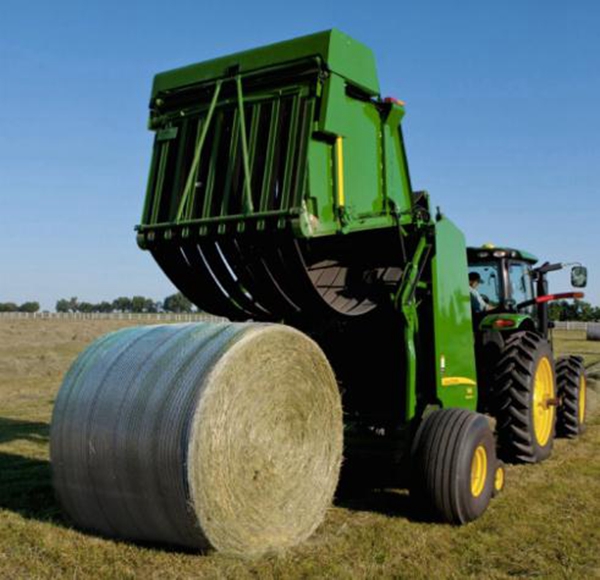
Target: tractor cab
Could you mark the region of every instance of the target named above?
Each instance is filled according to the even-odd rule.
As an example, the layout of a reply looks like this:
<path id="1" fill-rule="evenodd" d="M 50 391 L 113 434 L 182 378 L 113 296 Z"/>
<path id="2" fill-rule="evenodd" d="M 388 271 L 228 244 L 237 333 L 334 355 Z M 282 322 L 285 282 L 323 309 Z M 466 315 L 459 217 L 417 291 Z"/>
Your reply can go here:
<path id="1" fill-rule="evenodd" d="M 469 247 L 467 251 L 469 273 L 477 273 L 480 279 L 477 290 L 487 307 L 484 312 L 474 314 L 474 324 L 478 330 L 526 330 L 535 331 L 546 338 L 550 324 L 548 318 L 548 303 L 552 301 L 573 298 L 583 298 L 583 292 L 570 292 L 555 294 L 548 294 L 547 273 L 572 265 L 563 263 L 551 264 L 547 262 L 535 267 L 538 260 L 535 256 L 527 252 L 510 248 L 498 248 L 489 243 L 480 247 Z M 587 269 L 579 264 L 574 264 L 571 273 L 571 282 L 574 287 L 580 288 L 585 286 L 587 281 Z"/>
<path id="2" fill-rule="evenodd" d="M 481 278 L 479 292 L 489 306 L 508 310 L 512 310 L 520 303 L 532 300 L 534 296 L 534 282 L 535 275 L 533 265 L 538 261 L 536 257 L 526 252 L 505 248 L 496 248 L 488 246 L 480 248 L 468 248 L 469 272 L 477 272 Z"/>
<path id="3" fill-rule="evenodd" d="M 474 323 L 479 327 L 498 330 L 518 326 L 528 330 L 539 329 L 537 318 L 537 307 L 534 301 L 536 294 L 534 264 L 538 261 L 536 257 L 529 253 L 509 248 L 497 248 L 489 244 L 478 248 L 467 248 L 469 273 L 477 273 L 480 279 L 477 290 L 488 308 L 483 312 L 474 314 Z M 510 314 L 510 318 L 502 318 L 504 326 L 494 327 L 500 314 Z"/>

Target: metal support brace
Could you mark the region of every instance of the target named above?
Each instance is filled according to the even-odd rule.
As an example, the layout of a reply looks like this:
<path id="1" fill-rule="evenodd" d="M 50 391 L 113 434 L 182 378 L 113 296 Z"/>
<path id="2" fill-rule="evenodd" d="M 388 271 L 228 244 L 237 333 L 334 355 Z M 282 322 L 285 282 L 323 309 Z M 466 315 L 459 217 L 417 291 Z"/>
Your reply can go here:
<path id="1" fill-rule="evenodd" d="M 253 204 L 251 190 L 251 178 L 249 164 L 249 159 L 245 120 L 243 101 L 243 97 L 241 81 L 241 76 L 237 74 L 236 79 L 237 93 L 239 113 L 239 128 L 242 145 L 243 164 L 244 172 L 245 211 L 248 213 L 253 213 Z"/>
<path id="2" fill-rule="evenodd" d="M 187 202 L 195 185 L 194 183 L 196 174 L 199 166 L 202 149 L 218 99 L 222 82 L 222 80 L 216 81 L 215 89 L 206 118 L 205 118 L 201 133 L 197 143 L 192 164 L 186 182 L 184 190 L 178 209 L 175 220 L 177 223 L 181 220 Z"/>
<path id="3" fill-rule="evenodd" d="M 417 400 L 416 393 L 417 388 L 416 381 L 417 359 L 415 344 L 415 335 L 418 331 L 417 303 L 415 295 L 421 275 L 431 248 L 424 233 L 419 240 L 413 258 L 407 266 L 395 297 L 395 305 L 402 313 L 405 319 L 404 338 L 405 342 L 407 367 L 406 368 L 406 419 L 410 420 L 415 416 Z"/>

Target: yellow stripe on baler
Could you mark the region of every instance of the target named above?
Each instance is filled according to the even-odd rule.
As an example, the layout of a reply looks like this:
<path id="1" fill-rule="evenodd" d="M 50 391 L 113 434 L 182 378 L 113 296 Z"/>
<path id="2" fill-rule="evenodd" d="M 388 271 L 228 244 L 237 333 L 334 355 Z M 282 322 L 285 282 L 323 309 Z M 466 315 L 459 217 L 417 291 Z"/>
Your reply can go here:
<path id="1" fill-rule="evenodd" d="M 344 207 L 345 205 L 344 183 L 343 168 L 343 150 L 342 137 L 338 136 L 335 143 L 336 163 L 336 172 L 337 194 L 337 203 L 338 207 Z"/>
<path id="2" fill-rule="evenodd" d="M 476 382 L 474 380 L 464 377 L 443 377 L 442 380 L 442 386 L 450 386 L 465 385 L 476 386 Z"/>

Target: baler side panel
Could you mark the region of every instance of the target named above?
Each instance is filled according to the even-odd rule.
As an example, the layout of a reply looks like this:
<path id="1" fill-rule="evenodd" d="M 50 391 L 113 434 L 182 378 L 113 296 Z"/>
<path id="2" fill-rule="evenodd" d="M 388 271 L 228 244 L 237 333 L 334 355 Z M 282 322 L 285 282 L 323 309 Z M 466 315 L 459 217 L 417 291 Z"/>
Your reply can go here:
<path id="1" fill-rule="evenodd" d="M 345 206 L 341 208 L 345 218 L 345 232 L 364 229 L 366 224 L 372 226 L 378 217 L 389 225 L 393 225 L 392 207 L 401 210 L 409 210 L 411 206 L 410 187 L 399 126 L 404 110 L 396 105 L 390 106 L 390 112 L 386 117 L 373 101 L 353 97 L 348 94 L 349 84 L 340 76 L 332 73 L 325 82 L 324 94 L 318 126 L 321 132 L 342 138 Z"/>
<path id="2" fill-rule="evenodd" d="M 313 232 L 317 231 L 321 233 L 335 233 L 337 225 L 336 207 L 334 199 L 334 174 L 333 151 L 332 145 L 326 142 L 312 139 L 309 145 L 309 155 L 308 190 L 306 200 L 308 215 L 318 216 L 319 223 L 307 223 L 307 229 L 311 228 Z"/>
<path id="3" fill-rule="evenodd" d="M 476 370 L 468 276 L 465 239 L 463 233 L 449 220 L 444 218 L 435 224 L 435 254 L 432 261 L 434 318 L 435 356 L 437 391 L 437 397 L 444 407 L 458 407 L 476 410 L 477 400 Z"/>
<path id="4" fill-rule="evenodd" d="M 400 124 L 404 114 L 404 108 L 394 104 L 382 127 L 383 135 L 383 149 L 385 172 L 385 188 L 388 198 L 399 211 L 406 210 L 412 206 L 412 186 L 410 182 L 409 170 L 406 161 L 405 146 Z M 413 218 L 410 212 L 405 212 L 398 217 L 402 225 L 410 223 Z"/>
<path id="5" fill-rule="evenodd" d="M 325 105 L 322 110 L 319 126 L 323 132 L 330 133 L 342 138 L 344 198 L 343 208 L 352 220 L 373 215 L 381 215 L 387 210 L 382 178 L 382 167 L 381 117 L 373 103 L 348 97 L 346 93 L 346 84 L 342 78 L 333 73 L 327 81 Z M 337 198 L 337 205 L 342 205 Z"/>

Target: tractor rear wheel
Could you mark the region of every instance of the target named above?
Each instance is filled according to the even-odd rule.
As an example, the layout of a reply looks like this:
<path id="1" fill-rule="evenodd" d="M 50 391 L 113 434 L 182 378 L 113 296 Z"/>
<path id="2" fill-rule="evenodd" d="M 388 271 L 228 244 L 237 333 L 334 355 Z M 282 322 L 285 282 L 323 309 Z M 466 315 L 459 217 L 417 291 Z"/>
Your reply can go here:
<path id="1" fill-rule="evenodd" d="M 551 453 L 554 436 L 557 403 L 554 366 L 552 351 L 547 340 L 532 332 L 526 331 L 515 333 L 507 339 L 497 364 L 494 379 L 491 410 L 497 421 L 496 427 L 500 454 L 506 461 L 533 463 L 546 459 Z"/>
<path id="2" fill-rule="evenodd" d="M 456 524 L 464 524 L 477 518 L 484 513 L 492 496 L 497 463 L 494 438 L 489 426 L 487 418 L 480 414 L 463 409 L 444 409 L 435 411 L 425 417 L 418 429 L 411 450 L 411 494 L 434 519 Z"/>
<path id="3" fill-rule="evenodd" d="M 564 437 L 573 438 L 583 433 L 585 428 L 586 394 L 587 377 L 582 357 L 576 356 L 567 356 L 561 358 L 557 361 L 556 368 L 558 395 L 561 402 L 557 412 L 557 434 Z"/>

